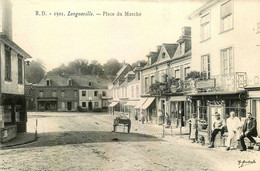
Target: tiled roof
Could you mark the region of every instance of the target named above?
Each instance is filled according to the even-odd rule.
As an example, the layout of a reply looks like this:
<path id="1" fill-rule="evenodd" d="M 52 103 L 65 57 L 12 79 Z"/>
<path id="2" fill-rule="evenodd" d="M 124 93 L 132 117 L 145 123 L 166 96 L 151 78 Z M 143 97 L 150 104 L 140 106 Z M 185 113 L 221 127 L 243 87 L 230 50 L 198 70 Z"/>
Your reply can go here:
<path id="1" fill-rule="evenodd" d="M 167 52 L 171 58 L 173 57 L 175 53 L 177 48 L 178 48 L 178 44 L 168 44 L 164 43 L 163 45 L 165 48 Z"/>
<path id="2" fill-rule="evenodd" d="M 96 88 L 107 88 L 108 84 L 110 83 L 109 79 L 99 77 L 91 75 L 55 75 L 51 74 L 53 75 L 47 75 L 39 82 L 37 86 L 46 86 L 46 82 L 48 79 L 51 80 L 51 86 L 68 86 L 68 80 L 71 79 L 72 81 L 72 86 L 75 87 L 75 86 L 82 87 L 87 87 L 95 89 Z M 91 81 L 91 86 L 89 86 L 89 84 Z"/>
<path id="3" fill-rule="evenodd" d="M 121 76 L 124 71 L 128 68 L 131 70 L 132 70 L 132 67 L 128 64 L 124 64 L 124 66 L 117 72 L 116 77 L 113 81 L 114 82 Z M 124 75 L 123 74 L 123 76 L 124 76 Z"/>

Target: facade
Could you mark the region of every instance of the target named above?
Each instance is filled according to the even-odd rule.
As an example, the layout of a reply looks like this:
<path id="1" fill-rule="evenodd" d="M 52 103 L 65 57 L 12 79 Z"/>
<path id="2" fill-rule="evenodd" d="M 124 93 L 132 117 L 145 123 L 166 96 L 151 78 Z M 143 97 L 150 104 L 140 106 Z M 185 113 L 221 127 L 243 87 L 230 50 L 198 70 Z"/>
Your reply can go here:
<path id="1" fill-rule="evenodd" d="M 177 126 L 182 122 L 183 124 L 189 117 L 189 107 L 187 102 L 186 104 L 186 96 L 184 92 L 182 87 L 186 78 L 190 71 L 191 51 L 191 27 L 183 27 L 182 34 L 177 42 L 173 44 L 163 44 L 157 48 L 157 52 L 151 52 L 147 55 L 148 59 L 148 64 L 142 70 L 142 96 L 144 103 L 140 106 L 143 113 L 147 114 L 149 119 L 155 123 L 162 124 L 159 118 L 162 110 L 163 115 L 169 114 L 172 119 L 173 123 Z M 181 122 L 177 122 L 179 118 Z"/>
<path id="2" fill-rule="evenodd" d="M 28 54 L 14 42 L 12 40 L 12 23 L 11 25 L 12 17 L 12 3 L 8 0 L 0 0 L 0 60 L 1 64 L 0 75 L 1 79 L 0 84 L 0 125 L 1 131 L 0 138 L 0 142 L 4 142 L 16 137 L 17 133 L 26 132 L 27 114 L 25 102 L 24 87 L 25 80 L 24 79 L 24 68 L 26 58 L 30 58 L 32 57 Z"/>
<path id="3" fill-rule="evenodd" d="M 204 80 L 196 80 L 189 95 L 189 99 L 192 104 L 192 111 L 198 114 L 199 118 L 208 123 L 208 127 L 206 131 L 210 132 L 213 120 L 212 116 L 217 110 L 225 120 L 231 110 L 234 110 L 242 120 L 246 117 L 246 112 L 254 110 L 255 115 L 257 115 L 256 111 L 253 106 L 257 106 L 258 102 L 254 93 L 258 88 L 254 89 L 252 86 L 248 86 L 249 94 L 249 99 L 253 99 L 248 101 L 248 94 L 245 90 L 247 85 L 252 85 L 259 72 L 260 58 L 260 51 L 259 47 L 260 43 L 259 25 L 260 19 L 260 1 L 254 0 L 250 1 L 230 0 L 211 0 L 190 15 L 193 30 L 192 43 L 192 55 L 191 70 L 201 71 L 205 74 Z M 244 9 L 250 9 L 250 12 L 245 12 Z M 250 107 L 251 103 L 255 105 Z"/>
<path id="4" fill-rule="evenodd" d="M 114 114 L 116 110 L 116 112 L 122 112 L 127 113 L 130 118 L 134 119 L 137 113 L 138 116 L 137 110 L 136 112 L 135 106 L 140 102 L 141 96 L 141 69 L 144 65 L 143 63 L 139 63 L 137 67 L 135 67 L 133 71 L 132 67 L 128 64 L 125 64 L 118 72 L 116 78 L 113 82 L 109 87 L 109 91 L 110 91 L 113 98 L 113 100 L 109 105 L 109 110 L 111 114 Z"/>
<path id="5" fill-rule="evenodd" d="M 28 87 L 28 98 L 27 105 L 35 106 L 35 109 L 41 111 L 70 111 L 85 110 L 91 111 L 95 110 L 100 111 L 107 108 L 107 86 L 104 86 L 109 82 L 107 79 L 99 78 L 95 76 L 91 76 L 63 75 L 46 75 L 38 84 L 34 86 Z"/>

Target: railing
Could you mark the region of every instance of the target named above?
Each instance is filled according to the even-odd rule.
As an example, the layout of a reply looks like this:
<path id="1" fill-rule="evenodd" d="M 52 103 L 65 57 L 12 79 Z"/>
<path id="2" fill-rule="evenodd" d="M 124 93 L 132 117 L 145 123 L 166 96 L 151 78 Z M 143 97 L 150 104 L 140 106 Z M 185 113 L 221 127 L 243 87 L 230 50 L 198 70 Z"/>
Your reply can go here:
<path id="1" fill-rule="evenodd" d="M 217 91 L 225 91 L 229 92 L 234 91 L 244 90 L 244 88 L 247 84 L 247 74 L 244 72 L 236 72 L 234 73 L 222 75 L 218 75 L 211 77 L 216 80 L 216 84 L 215 89 Z"/>

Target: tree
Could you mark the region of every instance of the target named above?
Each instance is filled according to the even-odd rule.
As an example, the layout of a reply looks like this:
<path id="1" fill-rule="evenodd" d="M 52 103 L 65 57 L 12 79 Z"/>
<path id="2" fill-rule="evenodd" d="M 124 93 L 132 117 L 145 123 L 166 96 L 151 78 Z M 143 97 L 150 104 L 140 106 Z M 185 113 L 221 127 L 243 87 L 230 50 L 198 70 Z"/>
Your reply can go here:
<path id="1" fill-rule="evenodd" d="M 117 59 L 112 58 L 108 60 L 103 66 L 104 71 L 106 75 L 110 75 L 115 76 L 117 72 L 121 69 L 122 65 L 123 64 L 119 63 Z"/>
<path id="2" fill-rule="evenodd" d="M 31 61 L 29 66 L 26 65 L 25 70 L 25 79 L 30 83 L 36 84 L 40 82 L 44 76 L 45 74 L 45 66 L 43 62 L 44 61 L 42 61 L 38 59 L 37 60 L 33 60 Z"/>

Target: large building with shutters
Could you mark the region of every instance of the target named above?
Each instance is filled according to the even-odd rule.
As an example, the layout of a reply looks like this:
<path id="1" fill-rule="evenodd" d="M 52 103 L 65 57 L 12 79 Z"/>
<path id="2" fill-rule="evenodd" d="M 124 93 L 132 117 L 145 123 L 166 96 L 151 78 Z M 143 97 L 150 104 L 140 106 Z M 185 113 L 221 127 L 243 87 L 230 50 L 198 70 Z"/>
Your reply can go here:
<path id="1" fill-rule="evenodd" d="M 257 122 L 260 123 L 259 117 L 259 81 L 260 69 L 259 71 L 260 61 L 260 4 L 259 0 L 246 1 L 236 0 L 211 0 L 195 11 L 189 16 L 192 22 L 192 50 L 191 69 L 205 73 L 205 78 L 202 80 L 196 80 L 188 99 L 191 101 L 193 112 L 197 113 L 199 118 L 207 122 L 208 126 L 206 130 L 209 134 L 212 128 L 213 116 L 215 112 L 219 112 L 224 120 L 232 109 L 242 121 L 246 116 L 246 112 L 252 112 L 253 116 L 257 118 Z M 258 126 L 258 132 L 260 131 Z"/>
<path id="2" fill-rule="evenodd" d="M 0 75 L 1 78 L 0 83 L 0 142 L 4 142 L 16 137 L 18 133 L 22 132 L 26 132 L 27 114 L 25 102 L 24 87 L 25 80 L 24 79 L 24 68 L 26 58 L 31 58 L 31 56 L 27 53 L 12 40 L 12 5 L 10 0 L 0 0 L 0 66 L 1 64 Z"/>

